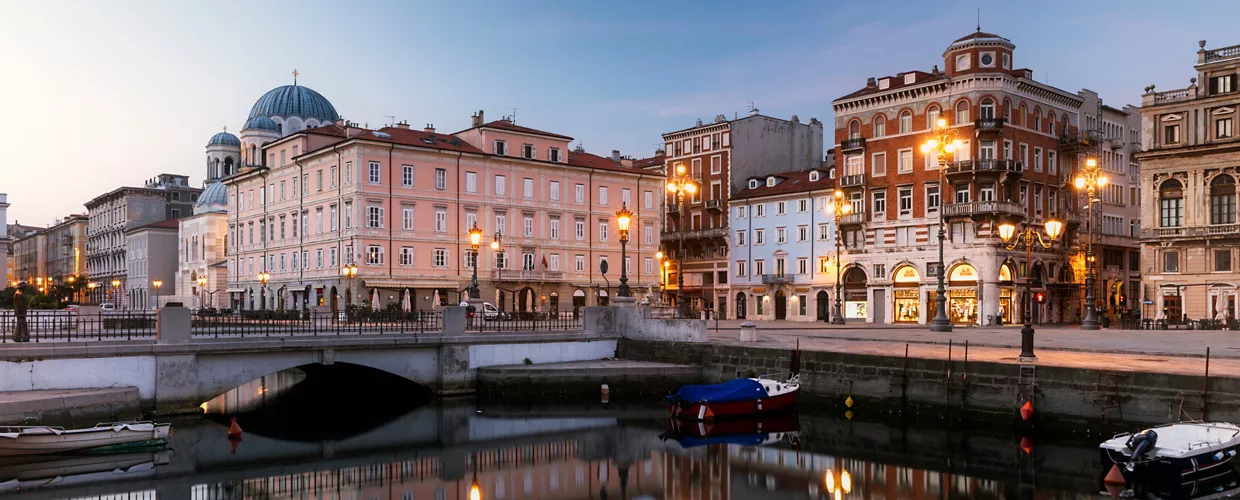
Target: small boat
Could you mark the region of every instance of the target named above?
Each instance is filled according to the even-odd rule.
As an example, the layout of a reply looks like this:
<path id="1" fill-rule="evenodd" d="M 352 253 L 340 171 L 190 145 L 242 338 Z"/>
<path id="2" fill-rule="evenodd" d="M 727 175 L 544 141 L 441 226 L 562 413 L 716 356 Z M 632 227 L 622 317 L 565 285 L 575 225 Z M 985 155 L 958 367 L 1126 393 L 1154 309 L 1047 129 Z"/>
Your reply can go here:
<path id="1" fill-rule="evenodd" d="M 765 377 L 749 378 L 741 378 L 718 384 L 702 385 L 688 385 L 681 387 L 677 394 L 667 396 L 663 402 L 668 406 L 671 418 L 702 421 L 775 413 L 789 409 L 796 401 L 800 386 L 799 375 L 794 374 L 785 380 L 777 380 Z"/>
<path id="2" fill-rule="evenodd" d="M 42 455 L 15 457 L 0 457 L 0 493 L 52 486 L 61 486 L 150 477 L 154 476 L 156 466 L 169 464 L 171 451 L 162 450 L 103 455 Z"/>
<path id="3" fill-rule="evenodd" d="M 1159 482 L 1147 484 L 1139 479 L 1133 486 L 1132 490 L 1134 498 L 1149 498 L 1157 500 L 1211 500 L 1234 497 L 1240 494 L 1240 472 L 1234 469 L 1227 469 L 1216 474 L 1208 475 L 1203 475 L 1199 478 L 1185 481 Z"/>
<path id="4" fill-rule="evenodd" d="M 1237 466 L 1236 454 L 1240 452 L 1240 427 L 1235 424 L 1190 421 L 1151 428 L 1132 434 L 1119 434 L 1099 446 L 1104 472 L 1110 470 L 1113 465 L 1118 467 L 1127 480 L 1139 479 L 1146 480 L 1153 478 L 1171 482 L 1177 482 L 1220 474 Z"/>
<path id="5" fill-rule="evenodd" d="M 734 420 L 687 422 L 676 418 L 669 419 L 668 430 L 659 437 L 664 440 L 673 439 L 686 449 L 715 444 L 734 444 L 744 446 L 760 446 L 773 444 L 786 440 L 796 443 L 799 429 L 799 424 L 796 414 L 792 412 L 782 412 L 778 414 L 765 415 L 757 418 Z"/>
<path id="6" fill-rule="evenodd" d="M 127 445 L 152 444 L 166 441 L 169 435 L 170 424 L 158 424 L 150 422 L 100 423 L 93 427 L 67 430 L 60 427 L 38 426 L 24 426 L 0 427 L 0 456 L 34 455 L 66 452 Z"/>

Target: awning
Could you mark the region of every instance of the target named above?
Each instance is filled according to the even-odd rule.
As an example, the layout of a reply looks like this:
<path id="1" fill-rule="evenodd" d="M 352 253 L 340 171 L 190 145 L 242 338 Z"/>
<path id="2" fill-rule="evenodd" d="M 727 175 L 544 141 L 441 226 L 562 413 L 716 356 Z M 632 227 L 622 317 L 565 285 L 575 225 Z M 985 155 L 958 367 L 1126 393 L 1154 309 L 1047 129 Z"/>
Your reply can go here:
<path id="1" fill-rule="evenodd" d="M 406 288 L 421 289 L 439 289 L 456 290 L 463 285 L 455 280 L 449 281 L 417 280 L 398 280 L 365 280 L 364 285 L 370 288 L 380 288 L 397 290 Z M 464 286 L 469 286 L 467 281 Z"/>
<path id="2" fill-rule="evenodd" d="M 230 289 L 226 289 L 226 293 L 244 293 L 248 290 L 240 288 L 228 288 Z"/>

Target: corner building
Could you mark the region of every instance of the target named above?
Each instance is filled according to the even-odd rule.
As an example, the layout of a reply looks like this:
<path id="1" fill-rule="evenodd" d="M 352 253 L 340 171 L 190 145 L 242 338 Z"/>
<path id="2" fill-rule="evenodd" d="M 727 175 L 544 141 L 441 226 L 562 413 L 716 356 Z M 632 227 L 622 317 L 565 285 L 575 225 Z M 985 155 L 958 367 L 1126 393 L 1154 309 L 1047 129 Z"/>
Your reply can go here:
<path id="1" fill-rule="evenodd" d="M 926 323 L 935 316 L 937 272 L 947 272 L 948 316 L 954 324 L 1018 323 L 1023 319 L 1024 280 L 1032 280 L 1033 293 L 1044 292 L 1049 299 L 1033 309 L 1034 322 L 1080 321 L 1084 269 L 1075 270 L 1066 260 L 1062 241 L 1073 241 L 1080 223 L 1064 219 L 1063 181 L 1075 168 L 1076 159 L 1061 153 L 1061 138 L 1077 136 L 1081 97 L 1033 80 L 1033 70 L 1015 68 L 1015 45 L 1004 37 L 979 31 L 953 41 L 943 53 L 943 70 L 913 71 L 868 80 L 865 87 L 834 101 L 837 181 L 853 208 L 841 221 L 844 314 L 847 320 L 880 323 Z M 998 235 L 998 226 L 1005 221 L 1030 224 L 1040 231 L 1052 216 L 1065 221 L 1065 234 L 1052 250 L 1034 248 L 1032 262 L 1025 262 L 1025 250 L 1006 251 Z M 927 155 L 920 151 L 938 119 L 943 117 L 963 145 L 940 166 L 933 152 Z M 946 224 L 945 263 L 938 263 L 937 245 L 940 214 Z"/>

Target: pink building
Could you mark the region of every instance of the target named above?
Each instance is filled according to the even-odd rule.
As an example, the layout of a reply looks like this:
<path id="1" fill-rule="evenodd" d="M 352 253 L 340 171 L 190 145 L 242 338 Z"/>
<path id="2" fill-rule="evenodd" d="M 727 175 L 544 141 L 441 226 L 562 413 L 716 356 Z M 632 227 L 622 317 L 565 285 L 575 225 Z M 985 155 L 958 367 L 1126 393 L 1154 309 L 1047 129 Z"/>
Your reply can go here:
<path id="1" fill-rule="evenodd" d="M 381 305 L 400 301 L 404 291 L 411 291 L 414 309 L 428 309 L 436 296 L 441 304 L 459 303 L 474 271 L 468 230 L 476 223 L 484 235 L 480 251 L 479 280 L 483 299 L 507 310 L 550 311 L 609 302 L 619 285 L 621 252 L 615 214 L 625 204 L 634 214 L 628 243 L 629 281 L 639 299 L 658 282 L 657 251 L 659 237 L 657 197 L 663 188 L 662 176 L 640 168 L 626 167 L 618 160 L 569 149 L 570 137 L 520 126 L 507 119 L 486 123 L 480 110 L 469 129 L 452 134 L 410 129 L 406 123 L 371 131 L 343 121 L 299 131 L 261 146 L 267 165 L 249 165 L 223 181 L 228 186 L 229 300 L 235 309 L 326 307 L 335 309 L 379 295 Z M 359 268 L 355 279 L 344 279 L 341 269 L 352 262 Z M 272 275 L 264 290 L 257 276 L 263 270 Z M 489 246 L 498 234 L 501 244 L 498 252 Z M 605 276 L 598 271 L 603 260 L 611 267 Z"/>

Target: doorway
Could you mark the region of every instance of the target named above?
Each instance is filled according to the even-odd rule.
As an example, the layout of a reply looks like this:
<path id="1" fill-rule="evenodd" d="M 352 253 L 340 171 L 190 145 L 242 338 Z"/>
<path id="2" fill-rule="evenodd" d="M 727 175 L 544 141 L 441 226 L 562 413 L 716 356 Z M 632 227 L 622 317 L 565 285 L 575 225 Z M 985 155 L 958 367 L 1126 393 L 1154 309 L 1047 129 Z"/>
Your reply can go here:
<path id="1" fill-rule="evenodd" d="M 744 292 L 738 292 L 736 298 L 736 319 L 746 319 L 746 296 Z"/>
<path id="2" fill-rule="evenodd" d="M 824 322 L 829 321 L 829 303 L 830 301 L 828 293 L 824 291 L 819 291 L 816 295 L 816 299 L 817 315 L 816 319 Z"/>
<path id="3" fill-rule="evenodd" d="M 775 297 L 775 320 L 785 320 L 787 315 L 787 298 L 785 293 L 781 290 L 776 292 Z"/>
<path id="4" fill-rule="evenodd" d="M 886 289 L 876 288 L 874 291 L 873 309 L 872 313 L 873 322 L 878 323 L 886 323 L 885 308 L 887 304 L 886 293 Z"/>
<path id="5" fill-rule="evenodd" d="M 586 303 L 586 293 L 582 290 L 578 289 L 573 292 L 572 303 L 574 320 L 579 317 L 581 308 L 585 307 Z"/>

